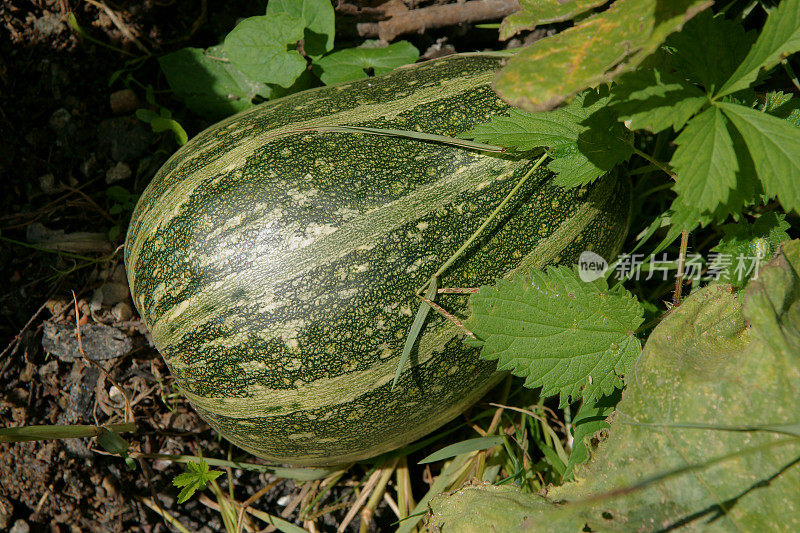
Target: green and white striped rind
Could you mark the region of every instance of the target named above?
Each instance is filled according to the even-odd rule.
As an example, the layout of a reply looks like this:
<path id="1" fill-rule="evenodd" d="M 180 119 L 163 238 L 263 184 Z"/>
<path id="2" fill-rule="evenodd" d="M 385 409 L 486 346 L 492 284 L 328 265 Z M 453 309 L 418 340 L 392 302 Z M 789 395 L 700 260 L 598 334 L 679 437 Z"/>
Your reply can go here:
<path id="1" fill-rule="evenodd" d="M 432 314 L 395 390 L 389 388 L 418 303 L 413 294 L 482 222 L 532 165 L 529 159 L 482 152 L 406 138 L 350 133 L 299 131 L 322 126 L 358 126 L 397 129 L 456 136 L 508 109 L 489 87 L 500 60 L 491 56 L 454 56 L 394 71 L 386 76 L 302 92 L 251 109 L 210 127 L 182 148 L 164 165 L 142 196 L 134 212 L 126 241 L 126 266 L 133 299 L 157 346 L 191 403 L 209 423 L 233 443 L 261 457 L 297 465 L 333 465 L 370 457 L 408 443 L 455 417 L 502 377 L 494 371 L 496 363 L 479 360 L 477 349 L 464 347 L 454 325 Z M 616 253 L 627 229 L 631 196 L 627 182 L 609 177 L 583 189 L 566 191 L 552 186 L 550 173 L 540 169 L 499 217 L 499 223 L 444 275 L 441 286 L 479 286 L 518 270 L 571 261 L 584 249 L 607 255 Z M 466 313 L 466 297 L 445 295 L 439 301 L 456 314 Z"/>

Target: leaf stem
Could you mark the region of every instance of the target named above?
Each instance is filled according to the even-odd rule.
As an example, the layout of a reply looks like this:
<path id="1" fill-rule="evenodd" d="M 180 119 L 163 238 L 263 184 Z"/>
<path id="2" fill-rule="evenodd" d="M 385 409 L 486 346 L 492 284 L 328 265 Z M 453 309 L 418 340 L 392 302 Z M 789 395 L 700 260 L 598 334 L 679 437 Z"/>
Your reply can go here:
<path id="1" fill-rule="evenodd" d="M 545 160 L 548 156 L 546 154 L 541 156 L 523 177 L 518 182 L 515 186 L 481 225 L 470 237 L 436 272 L 431 279 L 438 278 L 456 261 L 460 258 L 463 254 L 474 242 L 497 216 L 500 212 L 510 200 L 519 190 L 530 177 L 533 173 Z M 420 295 L 430 283 L 430 280 L 428 283 L 417 290 L 416 294 Z"/>
<path id="2" fill-rule="evenodd" d="M 678 263 L 678 268 L 676 277 L 675 290 L 673 298 L 673 304 L 675 307 L 680 306 L 682 294 L 682 280 L 684 272 L 686 254 L 688 246 L 688 231 L 684 229 L 682 232 Z"/>
<path id="3" fill-rule="evenodd" d="M 667 165 L 639 149 L 635 147 L 632 147 L 634 153 L 657 167 L 668 175 L 675 181 L 677 177 L 675 173 L 671 171 Z"/>

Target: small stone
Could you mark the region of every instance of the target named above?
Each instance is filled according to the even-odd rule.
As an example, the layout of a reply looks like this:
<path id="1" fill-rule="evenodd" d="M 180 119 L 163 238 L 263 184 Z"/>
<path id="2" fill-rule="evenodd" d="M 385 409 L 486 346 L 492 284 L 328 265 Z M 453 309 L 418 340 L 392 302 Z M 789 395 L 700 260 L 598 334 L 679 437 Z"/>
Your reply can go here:
<path id="1" fill-rule="evenodd" d="M 130 320 L 132 316 L 132 309 L 127 303 L 123 302 L 119 302 L 112 308 L 111 312 L 117 322 L 124 322 Z"/>
<path id="2" fill-rule="evenodd" d="M 124 116 L 104 120 L 98 126 L 98 135 L 99 145 L 106 155 L 115 161 L 133 161 L 144 155 L 148 150 L 153 134 L 149 127 L 134 117 Z"/>
<path id="3" fill-rule="evenodd" d="M 53 194 L 59 192 L 60 188 L 56 186 L 55 178 L 52 173 L 48 173 L 39 177 L 39 185 L 42 191 L 46 194 Z"/>
<path id="4" fill-rule="evenodd" d="M 124 396 L 120 389 L 116 386 L 112 385 L 109 390 L 109 398 L 112 402 L 118 406 L 124 405 L 125 400 Z"/>
<path id="5" fill-rule="evenodd" d="M 35 20 L 34 25 L 34 30 L 44 37 L 51 37 L 60 33 L 67 29 L 66 25 L 61 21 L 57 15 L 45 11 L 42 17 Z"/>
<path id="6" fill-rule="evenodd" d="M 107 282 L 102 287 L 102 306 L 113 306 L 127 299 L 129 295 L 128 285 L 126 283 L 114 282 Z"/>
<path id="7" fill-rule="evenodd" d="M 14 524 L 9 531 L 9 533 L 30 533 L 30 527 L 26 521 L 22 519 L 17 519 Z"/>
<path id="8" fill-rule="evenodd" d="M 56 299 L 51 299 L 45 302 L 45 307 L 50 311 L 53 316 L 58 316 L 62 314 L 67 308 L 69 304 L 66 300 Z"/>
<path id="9" fill-rule="evenodd" d="M 72 118 L 72 116 L 68 110 L 64 108 L 58 108 L 51 116 L 48 123 L 55 133 L 60 134 L 66 133 Z"/>
<path id="10" fill-rule="evenodd" d="M 124 114 L 131 113 L 137 109 L 138 105 L 138 100 L 135 93 L 129 89 L 124 89 L 122 90 L 116 91 L 110 94 L 109 100 L 111 109 L 114 114 Z"/>
<path id="11" fill-rule="evenodd" d="M 129 165 L 123 162 L 119 162 L 114 166 L 107 171 L 105 180 L 107 184 L 110 184 L 128 179 L 132 174 L 131 169 Z"/>

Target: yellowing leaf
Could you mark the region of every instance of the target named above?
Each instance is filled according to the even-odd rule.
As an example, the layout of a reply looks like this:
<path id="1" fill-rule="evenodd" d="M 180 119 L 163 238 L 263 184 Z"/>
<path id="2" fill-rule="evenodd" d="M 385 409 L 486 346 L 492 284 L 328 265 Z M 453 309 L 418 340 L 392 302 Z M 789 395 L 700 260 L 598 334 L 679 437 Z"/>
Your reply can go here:
<path id="1" fill-rule="evenodd" d="M 542 111 L 554 108 L 576 93 L 588 87 L 594 87 L 634 68 L 661 45 L 669 34 L 681 28 L 684 23 L 698 12 L 712 4 L 711 0 L 619 0 L 604 12 L 591 16 L 576 26 L 553 36 L 539 40 L 515 55 L 495 79 L 495 88 L 502 98 L 515 106 L 531 111 Z"/>
<path id="2" fill-rule="evenodd" d="M 502 22 L 500 28 L 500 40 L 506 40 L 517 33 L 524 30 L 532 30 L 540 25 L 569 20 L 593 8 L 606 4 L 610 0 L 520 0 L 521 10 L 506 17 Z"/>

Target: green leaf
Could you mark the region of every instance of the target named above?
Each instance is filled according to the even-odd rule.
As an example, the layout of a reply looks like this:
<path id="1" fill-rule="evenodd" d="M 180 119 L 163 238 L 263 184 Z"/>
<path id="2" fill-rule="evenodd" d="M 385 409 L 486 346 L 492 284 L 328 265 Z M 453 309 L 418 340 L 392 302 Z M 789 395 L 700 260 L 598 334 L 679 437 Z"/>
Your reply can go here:
<path id="1" fill-rule="evenodd" d="M 608 10 L 591 16 L 575 26 L 555 35 L 542 39 L 523 49 L 510 59 L 507 66 L 496 76 L 495 88 L 502 98 L 513 105 L 531 111 L 544 111 L 554 108 L 573 95 L 588 87 L 595 87 L 633 69 L 659 48 L 669 34 L 680 29 L 687 20 L 713 3 L 708 0 L 618 0 Z"/>
<path id="2" fill-rule="evenodd" d="M 540 25 L 566 21 L 574 18 L 591 9 L 606 4 L 610 0 L 520 0 L 520 11 L 508 16 L 501 22 L 499 40 L 506 40 L 518 33 L 525 30 L 532 30 Z"/>
<path id="3" fill-rule="evenodd" d="M 188 500 L 197 490 L 202 489 L 209 483 L 214 480 L 223 473 L 222 471 L 210 470 L 208 464 L 205 460 L 200 460 L 199 464 L 195 462 L 190 462 L 186 464 L 187 471 L 176 476 L 173 480 L 173 485 L 179 487 L 183 487 L 178 496 L 178 503 L 181 504 Z"/>
<path id="4" fill-rule="evenodd" d="M 726 81 L 745 57 L 755 38 L 755 32 L 746 33 L 743 26 L 737 21 L 726 19 L 721 13 L 715 16 L 709 9 L 700 13 L 689 21 L 681 31 L 670 35 L 666 41 L 667 47 L 672 50 L 671 63 L 676 72 L 676 77 L 683 78 L 703 86 L 710 95 Z"/>
<path id="5" fill-rule="evenodd" d="M 572 452 L 569 457 L 563 476 L 563 480 L 570 480 L 577 465 L 585 463 L 589 457 L 589 449 L 587 445 L 587 440 L 600 431 L 610 428 L 610 424 L 605 420 L 614 410 L 621 398 L 621 389 L 616 389 L 611 395 L 600 398 L 595 402 L 588 402 L 584 401 L 572 422 L 573 443 Z"/>
<path id="6" fill-rule="evenodd" d="M 779 91 L 774 91 L 766 94 L 762 110 L 774 116 L 784 119 L 795 127 L 800 129 L 800 99 L 793 98 L 792 94 L 786 93 Z"/>
<path id="7" fill-rule="evenodd" d="M 221 46 L 214 46 L 205 51 L 199 48 L 185 48 L 158 58 L 159 63 L 175 96 L 186 104 L 191 111 L 212 120 L 221 118 L 252 106 L 252 98 L 258 95 L 268 97 L 270 90 L 266 85 L 247 76 L 231 64 Z"/>
<path id="8" fill-rule="evenodd" d="M 678 146 L 670 162 L 677 175 L 674 188 L 685 204 L 690 205 L 702 211 L 713 211 L 718 204 L 727 202 L 730 190 L 736 185 L 737 159 L 732 140 L 728 132 L 725 116 L 719 109 L 713 106 L 691 120 L 675 141 Z"/>
<path id="9" fill-rule="evenodd" d="M 442 460 L 466 453 L 490 448 L 503 444 L 504 437 L 500 436 L 488 436 L 465 440 L 448 446 L 439 450 L 419 461 L 418 464 L 424 464 Z"/>
<path id="10" fill-rule="evenodd" d="M 800 211 L 800 130 L 785 121 L 773 116 L 740 105 L 721 102 L 717 104 L 736 128 L 744 140 L 766 194 L 771 197 L 776 196 L 787 211 L 792 209 Z"/>
<path id="11" fill-rule="evenodd" d="M 777 65 L 781 58 L 797 52 L 800 48 L 800 0 L 783 0 L 778 6 L 770 11 L 767 20 L 756 41 L 745 58 L 716 94 L 717 98 L 739 91 L 748 87 L 755 81 L 762 70 L 766 71 Z"/>
<path id="12" fill-rule="evenodd" d="M 150 123 L 153 132 L 158 133 L 165 131 L 172 131 L 175 139 L 178 145 L 181 146 L 188 142 L 188 135 L 180 124 L 173 119 L 169 118 L 156 117 Z"/>
<path id="13" fill-rule="evenodd" d="M 419 56 L 419 51 L 410 43 L 406 41 L 400 41 L 384 47 L 374 46 L 375 41 L 368 41 L 356 48 L 349 48 L 332 53 L 318 60 L 314 65 L 321 70 L 320 78 L 324 83 L 329 85 L 368 77 L 367 69 L 372 69 L 375 75 L 384 74 L 400 66 L 415 62 Z"/>
<path id="14" fill-rule="evenodd" d="M 498 361 L 498 370 L 511 370 L 513 374 L 525 378 L 525 387 L 542 387 L 542 396 L 546 397 L 558 394 L 562 405 L 582 397 L 589 403 L 623 385 L 621 379 L 640 352 L 642 346 L 634 333 L 642 321 L 643 309 L 634 296 L 624 291 L 620 294 L 609 292 L 605 277 L 589 283 L 582 282 L 574 271 L 562 266 L 551 268 L 546 272 L 532 271 L 529 278 L 518 276 L 512 281 L 498 280 L 496 287 L 486 286 L 470 298 L 471 314 L 466 326 L 484 342 L 480 358 Z"/>
<path id="15" fill-rule="evenodd" d="M 232 64 L 247 76 L 252 79 L 287 87 L 291 86 L 306 68 L 306 61 L 298 51 L 286 49 L 291 45 L 303 38 L 304 21 L 284 13 L 276 13 L 271 15 L 257 16 L 244 19 L 224 38 L 224 49 Z"/>
<path id="16" fill-rule="evenodd" d="M 266 15 L 273 15 L 283 13 L 303 21 L 304 31 L 303 35 L 304 43 L 304 50 L 309 57 L 316 58 L 321 56 L 333 48 L 334 36 L 334 11 L 332 3 L 328 0 L 270 0 L 267 5 Z"/>
<path id="17" fill-rule="evenodd" d="M 653 132 L 659 132 L 671 127 L 677 132 L 684 127 L 687 121 L 709 102 L 707 96 L 695 86 L 677 77 L 662 73 L 656 69 L 638 69 L 620 77 L 612 89 L 613 98 L 611 105 L 618 114 L 620 119 L 627 122 L 630 129 L 646 129 Z"/>
<path id="18" fill-rule="evenodd" d="M 587 184 L 610 171 L 615 165 L 628 159 L 632 153 L 629 131 L 620 124 L 613 112 L 607 106 L 609 99 L 607 90 L 603 89 L 599 92 L 589 90 L 579 95 L 562 109 L 541 113 L 529 113 L 512 109 L 508 116 L 495 116 L 489 122 L 478 125 L 464 136 L 480 141 L 525 151 L 541 147 L 548 148 L 553 159 L 548 165 L 549 169 L 557 173 L 556 183 L 564 187 L 572 187 Z"/>
<path id="19" fill-rule="evenodd" d="M 777 250 L 780 243 L 790 238 L 786 231 L 790 226 L 785 220 L 785 215 L 770 212 L 762 215 L 752 224 L 745 221 L 732 224 L 727 224 L 722 227 L 724 235 L 720 243 L 709 250 L 715 254 L 710 257 L 709 274 L 715 277 L 718 281 L 727 282 L 739 287 L 743 287 L 751 277 L 757 277 L 761 265 L 773 257 Z"/>
<path id="20" fill-rule="evenodd" d="M 800 486 L 800 439 L 773 431 L 796 434 L 800 405 L 800 262 L 800 240 L 783 244 L 783 254 L 768 264 L 746 290 L 743 307 L 729 285 L 715 284 L 693 293 L 655 328 L 636 364 L 612 420 L 609 437 L 594 449 L 587 464 L 574 469 L 575 482 L 550 488 L 547 498 L 526 494 L 509 487 L 472 486 L 430 501 L 429 527 L 445 524 L 453 531 L 485 531 L 488 519 L 498 531 L 792 531 L 800 509 L 798 490 Z"/>

